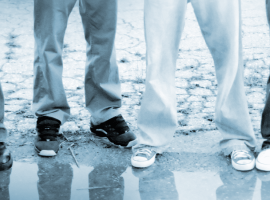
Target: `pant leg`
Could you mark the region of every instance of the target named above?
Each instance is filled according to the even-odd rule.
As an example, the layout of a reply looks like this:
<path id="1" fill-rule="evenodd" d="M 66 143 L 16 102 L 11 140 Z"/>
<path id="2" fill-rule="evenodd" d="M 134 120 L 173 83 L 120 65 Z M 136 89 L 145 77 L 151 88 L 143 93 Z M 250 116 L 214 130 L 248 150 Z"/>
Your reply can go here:
<path id="1" fill-rule="evenodd" d="M 242 149 L 255 148 L 256 140 L 253 130 L 249 114 L 244 88 L 244 69 L 242 59 L 241 25 L 240 13 L 241 9 L 240 0 L 228 0 L 224 1 L 208 0 L 191 0 L 197 19 L 206 42 L 214 60 L 218 85 L 218 93 L 216 103 L 216 108 L 215 112 L 216 116 L 215 122 L 223 136 L 223 138 L 220 144 L 225 155 L 230 154 L 235 149 Z"/>
<path id="2" fill-rule="evenodd" d="M 173 138 L 177 125 L 176 105 L 175 82 L 175 75 L 176 61 L 179 47 L 179 43 L 184 23 L 184 19 L 186 8 L 187 0 L 145 0 L 145 5 L 144 9 L 145 13 L 145 35 L 147 52 L 146 53 L 146 87 L 138 117 L 138 127 L 139 131 L 137 135 L 138 143 L 134 148 L 138 148 L 142 146 L 152 146 L 159 154 L 166 149 Z"/>
<path id="3" fill-rule="evenodd" d="M 49 116 L 57 119 L 64 123 L 70 115 L 70 109 L 66 97 L 62 81 L 62 74 L 63 66 L 62 57 L 63 41 L 69 15 L 73 8 L 76 0 L 48 0 L 44 1 L 40 0 L 34 0 L 34 25 L 35 47 L 34 70 L 34 85 L 33 106 L 33 110 L 37 116 Z"/>
<path id="4" fill-rule="evenodd" d="M 85 97 L 86 107 L 91 114 L 92 122 L 97 124 L 105 121 L 119 114 L 120 114 L 119 109 L 121 106 L 121 92 L 118 69 L 115 56 L 114 43 L 116 29 L 117 13 L 117 0 L 80 0 L 80 12 L 83 24 L 85 34 L 85 38 L 87 42 L 87 55 L 85 81 Z"/>
<path id="5" fill-rule="evenodd" d="M 4 124 L 4 112 L 5 114 L 4 109 L 4 97 L 1 84 L 0 82 L 0 142 L 5 142 L 7 138 L 7 131 Z"/>
<path id="6" fill-rule="evenodd" d="M 270 99 L 269 95 L 270 87 L 270 75 L 267 82 L 266 95 L 266 100 L 264 109 L 262 114 L 261 129 L 261 133 L 263 138 L 267 139 L 267 140 L 263 142 L 262 148 L 266 148 L 270 147 Z M 266 0 L 266 11 L 268 23 L 269 27 L 270 25 L 270 1 L 268 0 Z"/>

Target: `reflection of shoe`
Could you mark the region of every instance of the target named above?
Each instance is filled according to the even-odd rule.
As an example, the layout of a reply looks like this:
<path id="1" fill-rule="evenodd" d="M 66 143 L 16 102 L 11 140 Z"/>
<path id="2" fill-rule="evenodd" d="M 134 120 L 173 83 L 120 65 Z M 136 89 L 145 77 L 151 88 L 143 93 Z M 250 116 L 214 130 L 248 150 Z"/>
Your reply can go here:
<path id="1" fill-rule="evenodd" d="M 152 175 L 155 170 L 156 170 L 157 166 L 157 165 L 154 164 L 149 167 L 147 168 L 139 168 L 133 167 L 132 170 L 132 174 L 138 178 L 144 178 Z"/>
<path id="2" fill-rule="evenodd" d="M 263 171 L 270 171 L 270 148 L 268 148 L 260 152 L 256 160 L 256 168 Z"/>
<path id="3" fill-rule="evenodd" d="M 127 146 L 129 143 L 130 142 L 136 139 L 135 135 L 130 130 L 122 115 L 118 115 L 118 116 L 112 118 L 98 125 L 94 125 L 91 121 L 90 126 L 90 131 L 96 134 L 96 136 L 103 137 L 107 137 L 110 141 L 116 145 Z"/>
<path id="4" fill-rule="evenodd" d="M 155 162 L 156 152 L 148 148 L 141 148 L 136 150 L 135 151 L 131 158 L 131 162 L 132 166 L 140 168 L 148 167 L 150 166 Z"/>
<path id="5" fill-rule="evenodd" d="M 57 138 L 57 137 L 61 123 L 59 120 L 49 117 L 45 116 L 43 117 L 39 117 L 37 121 L 37 124 L 36 128 L 38 135 L 36 138 L 35 145 L 35 149 L 41 157 L 42 156 L 55 156 L 59 149 L 59 144 L 60 144 Z"/>
<path id="6" fill-rule="evenodd" d="M 13 161 L 11 154 L 11 152 L 7 149 L 5 144 L 4 142 L 0 142 L 0 171 L 6 170 L 12 167 Z"/>
<path id="7" fill-rule="evenodd" d="M 234 150 L 231 155 L 231 159 L 232 165 L 235 169 L 241 171 L 245 171 L 252 170 L 255 166 L 255 158 L 252 152 L 251 151 L 243 150 Z"/>

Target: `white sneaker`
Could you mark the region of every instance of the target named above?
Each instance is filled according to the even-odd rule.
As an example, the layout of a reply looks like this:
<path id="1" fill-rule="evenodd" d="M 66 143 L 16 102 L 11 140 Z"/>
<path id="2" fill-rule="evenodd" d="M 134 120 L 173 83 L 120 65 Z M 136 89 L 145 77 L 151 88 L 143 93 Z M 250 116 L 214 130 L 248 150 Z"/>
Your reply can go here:
<path id="1" fill-rule="evenodd" d="M 256 160 L 256 168 L 263 171 L 270 171 L 270 149 L 268 149 L 270 148 L 266 149 L 260 152 Z"/>
<path id="2" fill-rule="evenodd" d="M 131 158 L 131 162 L 132 166 L 136 167 L 141 168 L 149 167 L 150 166 L 155 162 L 156 152 L 147 148 L 139 148 L 141 149 L 137 149 L 135 153 L 134 152 Z"/>
<path id="3" fill-rule="evenodd" d="M 245 171 L 252 170 L 255 166 L 255 159 L 254 155 L 251 151 L 243 150 L 234 150 L 231 155 L 231 159 L 232 165 L 235 169 L 241 171 Z"/>

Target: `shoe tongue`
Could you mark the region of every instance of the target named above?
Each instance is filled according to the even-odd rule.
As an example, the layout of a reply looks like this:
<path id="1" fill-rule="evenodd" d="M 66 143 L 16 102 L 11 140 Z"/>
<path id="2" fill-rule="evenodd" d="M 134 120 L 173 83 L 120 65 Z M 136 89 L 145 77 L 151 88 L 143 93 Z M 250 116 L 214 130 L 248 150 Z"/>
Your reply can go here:
<path id="1" fill-rule="evenodd" d="M 52 125 L 59 125 L 59 123 L 57 121 L 48 119 L 44 119 L 46 120 L 43 120 L 38 124 L 43 125 L 47 125 L 45 124 Z"/>

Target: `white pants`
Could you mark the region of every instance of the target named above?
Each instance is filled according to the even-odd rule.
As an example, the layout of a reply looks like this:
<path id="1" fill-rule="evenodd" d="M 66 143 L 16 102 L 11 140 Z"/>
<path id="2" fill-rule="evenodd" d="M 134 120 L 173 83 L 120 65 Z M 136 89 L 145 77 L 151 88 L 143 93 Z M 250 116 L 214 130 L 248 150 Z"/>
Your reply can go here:
<path id="1" fill-rule="evenodd" d="M 216 102 L 215 119 L 216 124 L 223 137 L 220 143 L 222 149 L 225 155 L 229 154 L 235 149 L 254 149 L 256 140 L 250 120 L 246 98 L 244 90 L 244 84 L 242 54 L 240 10 L 240 0 L 190 0 L 193 7 L 204 38 L 214 60 L 218 85 L 218 93 Z M 147 63 L 146 88 L 138 118 L 138 144 L 133 148 L 138 148 L 144 146 L 149 146 L 155 149 L 158 153 L 162 153 L 168 146 L 173 138 L 177 125 L 175 83 L 175 72 L 177 56 L 181 35 L 184 25 L 184 21 L 187 3 L 187 0 L 145 0 L 145 33 L 147 53 L 146 59 Z"/>

